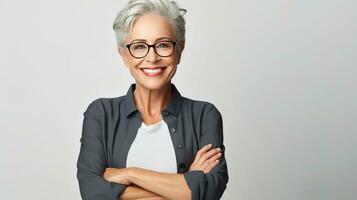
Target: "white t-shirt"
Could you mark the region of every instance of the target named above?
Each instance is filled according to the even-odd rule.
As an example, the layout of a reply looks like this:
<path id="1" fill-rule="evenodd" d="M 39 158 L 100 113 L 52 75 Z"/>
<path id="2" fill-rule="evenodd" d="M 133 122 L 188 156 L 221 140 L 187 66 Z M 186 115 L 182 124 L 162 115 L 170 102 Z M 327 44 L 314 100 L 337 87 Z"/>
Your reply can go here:
<path id="1" fill-rule="evenodd" d="M 128 153 L 126 167 L 138 167 L 160 172 L 177 173 L 177 168 L 176 157 L 173 144 L 171 138 L 168 127 L 164 120 L 161 120 L 160 122 L 151 125 L 147 125 L 142 122 L 141 126 L 138 130 L 136 137 L 133 142 L 130 148 Z"/>

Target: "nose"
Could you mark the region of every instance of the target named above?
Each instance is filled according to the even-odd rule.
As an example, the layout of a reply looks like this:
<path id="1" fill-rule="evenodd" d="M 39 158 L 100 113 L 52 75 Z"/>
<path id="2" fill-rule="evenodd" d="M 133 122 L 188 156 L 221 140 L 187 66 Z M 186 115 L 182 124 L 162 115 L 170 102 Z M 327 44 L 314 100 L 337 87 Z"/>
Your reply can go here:
<path id="1" fill-rule="evenodd" d="M 150 47 L 149 50 L 149 51 L 146 57 L 147 57 L 147 61 L 150 62 L 155 63 L 158 59 L 159 57 L 156 53 L 154 49 L 154 47 Z"/>

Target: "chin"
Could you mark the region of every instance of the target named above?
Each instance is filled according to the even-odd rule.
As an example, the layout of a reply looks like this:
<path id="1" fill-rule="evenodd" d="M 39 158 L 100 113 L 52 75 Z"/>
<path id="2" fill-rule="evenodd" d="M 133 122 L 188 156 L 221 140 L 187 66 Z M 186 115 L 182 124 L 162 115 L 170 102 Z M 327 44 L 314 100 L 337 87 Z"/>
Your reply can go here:
<path id="1" fill-rule="evenodd" d="M 161 81 L 155 80 L 151 80 L 153 81 L 147 81 L 139 83 L 142 86 L 147 89 L 152 90 L 157 90 L 161 89 L 169 84 L 170 83 L 166 83 Z"/>

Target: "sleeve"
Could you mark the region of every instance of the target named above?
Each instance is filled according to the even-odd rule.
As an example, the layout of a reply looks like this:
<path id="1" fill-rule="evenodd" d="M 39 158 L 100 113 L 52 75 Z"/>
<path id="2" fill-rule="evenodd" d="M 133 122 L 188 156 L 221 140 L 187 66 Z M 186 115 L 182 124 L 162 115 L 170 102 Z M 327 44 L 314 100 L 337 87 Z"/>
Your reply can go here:
<path id="1" fill-rule="evenodd" d="M 110 182 L 105 180 L 102 176 L 106 167 L 105 151 L 104 150 L 102 138 L 100 118 L 101 113 L 96 101 L 91 102 L 86 111 L 83 113 L 84 117 L 82 129 L 82 135 L 80 141 L 81 143 L 80 150 L 77 162 L 77 177 L 79 184 L 80 193 L 83 200 L 116 200 L 120 199 L 120 195 L 126 187 L 126 185 L 119 184 Z"/>
<path id="2" fill-rule="evenodd" d="M 215 147 L 220 147 L 222 150 L 222 156 L 219 161 L 219 164 L 213 168 L 210 172 L 206 174 L 202 171 L 198 170 L 189 171 L 184 173 L 184 177 L 191 191 L 191 200 L 219 200 L 223 194 L 225 190 L 229 179 L 228 174 L 227 166 L 225 158 L 225 147 L 223 143 L 223 128 L 222 117 L 220 113 L 215 106 L 211 103 L 211 107 L 207 113 L 203 116 L 202 127 L 202 131 L 199 144 L 199 146 L 201 149 L 204 145 L 211 144 Z"/>

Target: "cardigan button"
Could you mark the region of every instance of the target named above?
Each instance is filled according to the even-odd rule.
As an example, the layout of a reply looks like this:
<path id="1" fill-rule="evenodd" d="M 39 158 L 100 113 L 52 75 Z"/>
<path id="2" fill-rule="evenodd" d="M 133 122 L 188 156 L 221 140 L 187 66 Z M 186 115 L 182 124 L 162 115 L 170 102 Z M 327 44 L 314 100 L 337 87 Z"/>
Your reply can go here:
<path id="1" fill-rule="evenodd" d="M 186 169 L 186 165 L 184 163 L 180 163 L 179 166 L 181 169 Z"/>
<path id="2" fill-rule="evenodd" d="M 175 133 L 176 131 L 176 129 L 175 128 L 171 128 L 170 131 L 171 133 Z"/>
<path id="3" fill-rule="evenodd" d="M 169 113 L 166 111 L 164 111 L 163 114 L 164 116 L 168 116 Z"/>
<path id="4" fill-rule="evenodd" d="M 178 150 L 179 149 L 182 149 L 183 147 L 183 145 L 177 145 Z"/>

